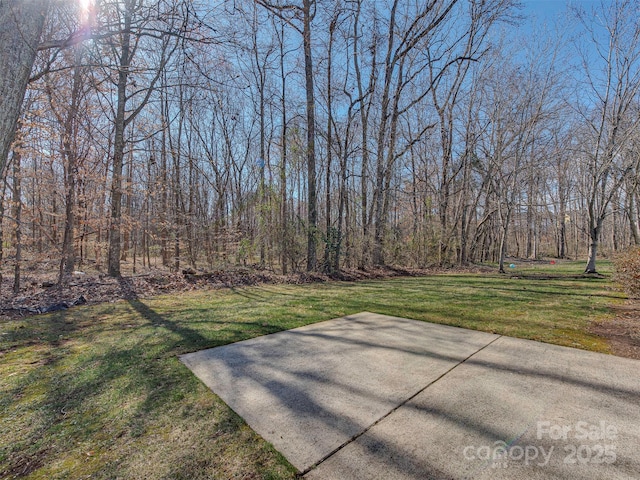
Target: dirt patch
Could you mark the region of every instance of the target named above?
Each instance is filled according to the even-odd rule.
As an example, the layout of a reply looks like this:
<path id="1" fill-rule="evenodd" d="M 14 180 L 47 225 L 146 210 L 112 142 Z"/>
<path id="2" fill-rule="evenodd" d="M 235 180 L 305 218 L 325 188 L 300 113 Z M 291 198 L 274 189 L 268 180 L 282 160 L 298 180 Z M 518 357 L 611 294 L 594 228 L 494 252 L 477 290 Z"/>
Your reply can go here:
<path id="1" fill-rule="evenodd" d="M 20 478 L 28 476 L 31 473 L 45 465 L 47 456 L 51 448 L 46 448 L 31 454 L 23 452 L 17 454 L 14 458 L 10 458 L 5 470 L 0 470 L 0 478 Z"/>
<path id="2" fill-rule="evenodd" d="M 612 307 L 617 315 L 612 319 L 592 323 L 589 329 L 590 333 L 600 336 L 605 337 L 608 341 L 612 351 L 616 355 L 640 360 L 640 300 L 630 300 L 624 305 Z"/>

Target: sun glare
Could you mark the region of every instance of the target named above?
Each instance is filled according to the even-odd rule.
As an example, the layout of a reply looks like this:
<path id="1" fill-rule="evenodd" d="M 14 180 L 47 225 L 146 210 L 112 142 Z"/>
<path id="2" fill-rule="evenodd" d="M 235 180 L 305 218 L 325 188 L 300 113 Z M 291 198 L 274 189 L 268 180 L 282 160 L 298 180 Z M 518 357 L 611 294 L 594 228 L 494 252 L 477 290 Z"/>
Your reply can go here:
<path id="1" fill-rule="evenodd" d="M 80 21 L 82 25 L 86 25 L 89 23 L 90 11 L 93 5 L 94 0 L 78 0 Z"/>

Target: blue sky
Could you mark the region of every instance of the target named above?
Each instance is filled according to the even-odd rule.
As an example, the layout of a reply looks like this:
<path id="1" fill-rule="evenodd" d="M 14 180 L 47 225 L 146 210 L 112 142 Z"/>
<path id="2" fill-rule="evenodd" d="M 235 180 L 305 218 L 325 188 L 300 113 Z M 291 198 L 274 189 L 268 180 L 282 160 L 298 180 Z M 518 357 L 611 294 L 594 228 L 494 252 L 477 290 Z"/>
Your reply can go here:
<path id="1" fill-rule="evenodd" d="M 580 35 L 584 30 L 568 7 L 578 7 L 587 13 L 586 18 L 590 18 L 592 11 L 601 9 L 603 5 L 610 5 L 613 0 L 519 0 L 524 8 L 519 12 L 525 19 L 515 29 L 517 33 L 515 38 L 519 38 L 539 39 L 547 37 L 554 38 L 561 34 L 566 40 L 570 41 Z"/>
<path id="2" fill-rule="evenodd" d="M 531 15 L 536 17 L 540 20 L 552 21 L 558 18 L 565 10 L 568 3 L 582 6 L 587 10 L 589 10 L 600 3 L 600 0 L 520 0 L 525 7 L 523 13 L 527 15 Z"/>

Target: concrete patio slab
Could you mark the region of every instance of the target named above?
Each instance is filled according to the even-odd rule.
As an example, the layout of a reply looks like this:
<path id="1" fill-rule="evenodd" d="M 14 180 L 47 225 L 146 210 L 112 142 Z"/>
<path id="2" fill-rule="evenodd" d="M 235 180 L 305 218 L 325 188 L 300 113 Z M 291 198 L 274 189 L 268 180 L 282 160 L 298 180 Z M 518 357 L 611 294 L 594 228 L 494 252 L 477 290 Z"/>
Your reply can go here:
<path id="1" fill-rule="evenodd" d="M 182 356 L 182 361 L 253 428 L 280 451 L 307 479 L 323 479 L 533 478 L 640 479 L 640 361 L 450 327 L 368 313 L 363 313 Z"/>
<path id="2" fill-rule="evenodd" d="M 390 479 L 441 479 L 445 478 L 494 479 L 640 479 L 640 361 L 512 338 L 502 337 L 442 378 L 307 474 L 307 479 L 338 480 L 381 478 Z"/>
<path id="3" fill-rule="evenodd" d="M 257 432 L 274 446 L 300 471 L 306 470 L 321 460 L 466 358 L 496 339 L 497 335 L 364 312 L 182 356 L 181 360 Z"/>

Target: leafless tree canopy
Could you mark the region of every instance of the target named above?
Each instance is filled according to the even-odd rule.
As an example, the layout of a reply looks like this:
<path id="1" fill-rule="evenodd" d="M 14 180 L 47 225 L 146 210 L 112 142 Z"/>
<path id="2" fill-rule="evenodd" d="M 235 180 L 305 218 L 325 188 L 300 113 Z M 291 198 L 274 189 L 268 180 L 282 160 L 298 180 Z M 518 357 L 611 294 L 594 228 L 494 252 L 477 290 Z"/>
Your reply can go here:
<path id="1" fill-rule="evenodd" d="M 431 0 L 422 2 L 345 0 L 277 0 L 201 2 L 196 0 L 95 0 L 79 1 L 13 0 L 0 2 L 0 59 L 5 67 L 0 73 L 0 173 L 0 271 L 13 272 L 15 292 L 20 292 L 21 266 L 31 262 L 57 271 L 60 284 L 67 282 L 75 270 L 93 268 L 113 276 L 152 269 L 220 270 L 229 266 L 248 265 L 285 273 L 306 270 L 335 271 L 379 265 L 425 266 L 496 262 L 502 272 L 508 257 L 585 259 L 587 272 L 596 272 L 596 256 L 639 244 L 640 80 L 640 8 L 634 0 L 604 0 L 592 12 L 569 7 L 558 26 L 532 23 L 516 0 Z"/>

